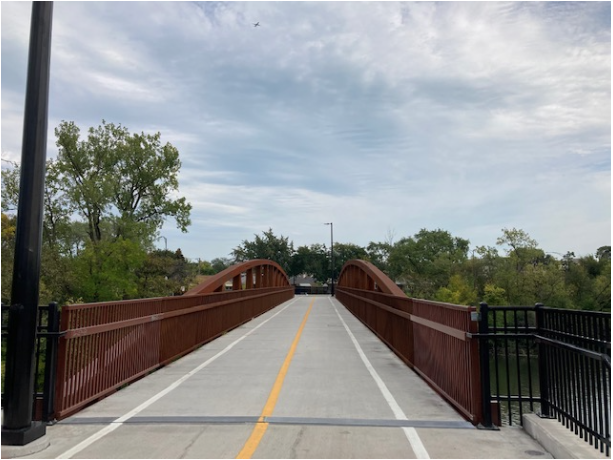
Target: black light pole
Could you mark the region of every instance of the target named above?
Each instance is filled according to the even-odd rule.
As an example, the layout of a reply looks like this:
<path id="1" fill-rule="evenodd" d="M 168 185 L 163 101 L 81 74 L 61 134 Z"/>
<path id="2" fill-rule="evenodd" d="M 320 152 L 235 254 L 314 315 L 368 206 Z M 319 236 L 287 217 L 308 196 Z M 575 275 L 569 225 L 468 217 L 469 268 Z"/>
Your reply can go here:
<path id="1" fill-rule="evenodd" d="M 331 296 L 334 296 L 335 292 L 334 291 L 334 262 L 333 241 L 333 224 L 334 223 L 331 222 L 323 224 L 325 225 L 329 225 L 331 229 Z"/>
<path id="2" fill-rule="evenodd" d="M 32 10 L 21 164 L 21 169 L 11 303 L 9 314 L 5 382 L 4 386 L 5 396 L 2 430 L 2 445 L 25 445 L 43 436 L 46 432 L 44 423 L 32 421 L 34 382 L 36 324 L 39 296 L 39 284 L 42 236 L 43 206 L 46 154 L 52 14 L 53 3 L 35 1 L 32 5 Z"/>

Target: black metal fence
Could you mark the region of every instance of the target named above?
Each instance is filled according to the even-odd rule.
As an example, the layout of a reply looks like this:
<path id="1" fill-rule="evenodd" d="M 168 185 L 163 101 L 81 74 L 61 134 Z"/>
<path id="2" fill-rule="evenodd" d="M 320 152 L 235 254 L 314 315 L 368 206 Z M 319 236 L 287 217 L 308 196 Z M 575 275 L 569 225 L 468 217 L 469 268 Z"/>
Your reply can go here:
<path id="1" fill-rule="evenodd" d="M 41 420 L 45 422 L 51 422 L 54 418 L 55 377 L 56 372 L 60 314 L 57 302 L 53 302 L 48 305 L 38 306 L 37 330 L 35 350 L 35 374 L 33 416 L 33 420 Z M 2 365 L 4 380 L 4 371 L 6 348 L 6 339 L 8 335 L 8 323 L 10 307 L 2 304 L 1 309 Z M 4 394 L 2 394 L 2 405 L 4 408 Z M 4 388 L 4 381 L 2 387 Z"/>
<path id="2" fill-rule="evenodd" d="M 489 420 L 496 424 L 521 424 L 523 413 L 536 411 L 541 417 L 555 418 L 595 448 L 610 455 L 611 436 L 610 431 L 610 395 L 611 313 L 557 309 L 538 304 L 532 307 L 490 307 L 482 302 L 480 311 L 481 364 L 483 373 L 483 387 L 488 404 L 484 404 L 484 411 L 492 411 L 484 415 L 484 420 Z"/>

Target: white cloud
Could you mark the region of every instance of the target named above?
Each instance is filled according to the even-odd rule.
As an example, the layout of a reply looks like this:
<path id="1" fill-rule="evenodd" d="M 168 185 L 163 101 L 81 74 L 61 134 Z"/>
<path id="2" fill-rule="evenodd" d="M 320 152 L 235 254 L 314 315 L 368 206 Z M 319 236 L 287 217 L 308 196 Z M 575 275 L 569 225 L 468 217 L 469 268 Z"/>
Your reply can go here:
<path id="1" fill-rule="evenodd" d="M 503 227 L 524 228 L 548 250 L 587 253 L 610 241 L 610 137 L 611 115 L 610 66 L 610 21 L 610 5 L 602 3 L 397 2 L 204 2 L 199 4 L 178 2 L 69 2 L 55 4 L 50 107 L 50 130 L 62 119 L 73 120 L 84 129 L 106 120 L 125 125 L 132 131 L 161 132 L 163 141 L 177 146 L 184 166 L 180 178 L 181 193 L 194 205 L 190 234 L 175 234 L 170 221 L 162 232 L 189 257 L 211 258 L 226 255 L 243 240 L 270 228 L 300 244 L 326 241 L 327 229 L 320 223 L 334 221 L 339 240 L 359 244 L 384 240 L 387 228 L 394 228 L 399 239 L 425 228 L 443 228 L 476 244 L 493 245 Z M 2 2 L 2 155 L 12 158 L 20 152 L 25 70 L 29 6 Z"/>

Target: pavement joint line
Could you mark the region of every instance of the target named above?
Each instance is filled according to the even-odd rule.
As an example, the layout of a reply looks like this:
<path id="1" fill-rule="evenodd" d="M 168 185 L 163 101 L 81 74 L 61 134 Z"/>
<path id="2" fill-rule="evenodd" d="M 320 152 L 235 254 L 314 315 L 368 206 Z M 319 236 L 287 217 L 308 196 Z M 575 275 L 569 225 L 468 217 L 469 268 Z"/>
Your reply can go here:
<path id="1" fill-rule="evenodd" d="M 375 381 L 384 398 L 392 411 L 398 420 L 408 420 L 406 415 L 393 396 L 385 384 L 368 359 L 354 335 L 340 314 L 330 296 L 329 300 L 350 338 L 367 369 Z M 403 431 L 417 458 L 420 459 L 431 459 L 417 432 L 414 427 L 402 427 Z"/>
<path id="2" fill-rule="evenodd" d="M 265 324 L 281 313 L 299 299 L 294 299 L 279 311 L 250 330 L 215 355 L 199 365 L 195 368 L 137 407 L 118 418 L 100 430 L 73 447 L 64 452 L 55 458 L 61 459 L 70 458 L 84 450 L 95 442 L 123 425 L 123 423 L 130 419 L 172 391 L 188 379 L 233 348 L 237 344 L 243 340 Z"/>
<path id="3" fill-rule="evenodd" d="M 332 426 L 379 427 L 399 428 L 404 427 L 446 429 L 476 429 L 470 422 L 464 421 L 432 420 L 413 420 L 342 418 L 303 417 L 249 416 L 136 416 L 122 423 L 127 424 L 240 424 L 267 423 L 273 425 L 299 425 Z M 83 417 L 61 422 L 58 424 L 69 425 L 105 424 L 114 423 L 115 417 Z"/>

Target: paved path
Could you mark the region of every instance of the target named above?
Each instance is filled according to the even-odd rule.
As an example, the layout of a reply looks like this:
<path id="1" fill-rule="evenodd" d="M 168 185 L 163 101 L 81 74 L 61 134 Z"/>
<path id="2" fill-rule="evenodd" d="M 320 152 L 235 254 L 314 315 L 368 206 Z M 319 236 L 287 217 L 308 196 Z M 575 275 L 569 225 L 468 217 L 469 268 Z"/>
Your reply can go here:
<path id="1" fill-rule="evenodd" d="M 504 428 L 499 431 L 477 430 L 461 417 L 334 298 L 326 296 L 300 296 L 279 306 L 166 367 L 48 429 L 46 437 L 49 447 L 27 458 L 429 458 L 552 458 L 536 442 L 519 428 Z"/>

